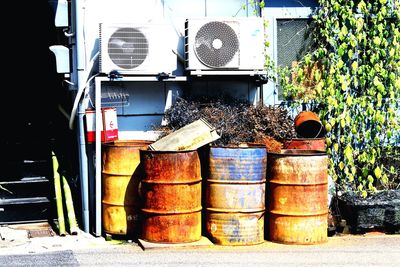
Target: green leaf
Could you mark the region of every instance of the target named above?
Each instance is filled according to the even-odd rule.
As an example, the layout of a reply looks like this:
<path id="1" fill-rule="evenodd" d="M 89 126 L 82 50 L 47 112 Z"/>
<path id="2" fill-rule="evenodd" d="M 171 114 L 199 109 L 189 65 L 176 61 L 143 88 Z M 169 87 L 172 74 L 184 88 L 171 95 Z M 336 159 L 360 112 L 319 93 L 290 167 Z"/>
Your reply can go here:
<path id="1" fill-rule="evenodd" d="M 344 154 L 347 159 L 347 160 L 352 161 L 353 159 L 353 150 L 351 146 L 349 145 L 347 145 L 344 151 Z"/>
<path id="2" fill-rule="evenodd" d="M 382 177 L 382 172 L 380 168 L 379 167 L 379 166 L 375 168 L 374 173 L 375 177 L 379 179 L 380 178 Z"/>
<path id="3" fill-rule="evenodd" d="M 333 147 L 336 152 L 339 150 L 339 146 L 338 143 L 334 143 Z"/>
<path id="4" fill-rule="evenodd" d="M 343 170 L 345 166 L 344 162 L 342 160 L 339 164 L 340 171 L 341 170 Z"/>
<path id="5" fill-rule="evenodd" d="M 346 123 L 345 119 L 341 119 L 340 122 L 341 129 L 342 127 L 343 129 L 346 125 Z"/>
<path id="6" fill-rule="evenodd" d="M 381 182 L 382 180 L 383 184 L 387 184 L 388 182 L 388 178 L 386 174 L 385 173 L 382 177 Z"/>
<path id="7" fill-rule="evenodd" d="M 362 168 L 362 173 L 363 177 L 367 177 L 369 172 L 368 168 L 367 167 L 363 167 L 365 168 Z"/>
<path id="8" fill-rule="evenodd" d="M 356 61 L 354 61 L 351 65 L 352 70 L 353 70 L 355 73 L 358 67 L 358 62 Z"/>
<path id="9" fill-rule="evenodd" d="M 363 190 L 361 193 L 361 196 L 364 198 L 366 198 L 368 195 L 367 191 Z"/>

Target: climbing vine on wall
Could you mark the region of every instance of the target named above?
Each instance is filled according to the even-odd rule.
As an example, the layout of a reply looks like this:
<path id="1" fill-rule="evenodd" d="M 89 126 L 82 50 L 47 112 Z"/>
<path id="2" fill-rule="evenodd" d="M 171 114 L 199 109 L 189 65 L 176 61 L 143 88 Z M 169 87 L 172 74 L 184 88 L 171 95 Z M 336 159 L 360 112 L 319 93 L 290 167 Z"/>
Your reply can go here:
<path id="1" fill-rule="evenodd" d="M 391 177 L 398 177 L 399 170 L 389 162 L 384 163 L 381 159 L 386 156 L 399 157 L 398 150 L 400 143 L 400 0 L 352 0 L 319 0 L 320 7 L 313 14 L 314 46 L 296 67 L 290 70 L 280 70 L 278 77 L 280 85 L 284 91 L 284 96 L 296 104 L 307 102 L 314 103 L 327 131 L 326 141 L 330 160 L 329 172 L 341 190 L 354 191 L 365 197 L 381 189 L 399 188 L 399 184 L 391 181 Z"/>

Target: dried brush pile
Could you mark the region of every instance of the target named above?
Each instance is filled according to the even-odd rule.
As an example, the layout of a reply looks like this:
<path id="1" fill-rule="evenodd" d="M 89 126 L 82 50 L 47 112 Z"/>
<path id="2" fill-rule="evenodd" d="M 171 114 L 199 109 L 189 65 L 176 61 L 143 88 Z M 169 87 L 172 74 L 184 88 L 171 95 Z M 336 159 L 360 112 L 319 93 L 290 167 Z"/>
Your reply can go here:
<path id="1" fill-rule="evenodd" d="M 282 148 L 281 140 L 295 137 L 293 121 L 288 115 L 287 110 L 283 108 L 260 105 L 255 106 L 227 97 L 217 99 L 205 98 L 193 100 L 178 98 L 174 105 L 166 111 L 165 116 L 167 123 L 165 127 L 157 129 L 163 131 L 165 135 L 173 131 L 177 130 L 194 121 L 202 118 L 208 121 L 217 131 L 221 138 L 215 141 L 214 145 L 226 146 L 229 145 L 238 145 L 242 143 L 264 143 L 272 150 L 276 151 Z"/>

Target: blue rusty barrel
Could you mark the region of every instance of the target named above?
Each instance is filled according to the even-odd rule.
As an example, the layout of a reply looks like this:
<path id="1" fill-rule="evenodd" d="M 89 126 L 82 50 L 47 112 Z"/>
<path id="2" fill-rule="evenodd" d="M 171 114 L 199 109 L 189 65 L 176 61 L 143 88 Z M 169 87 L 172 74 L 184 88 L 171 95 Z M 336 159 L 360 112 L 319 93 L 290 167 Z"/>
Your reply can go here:
<path id="1" fill-rule="evenodd" d="M 213 243 L 221 245 L 249 245 L 262 243 L 264 239 L 265 186 L 266 180 L 266 174 L 267 152 L 265 146 L 240 147 L 221 147 L 211 146 L 209 154 L 209 170 L 206 185 L 206 230 Z"/>

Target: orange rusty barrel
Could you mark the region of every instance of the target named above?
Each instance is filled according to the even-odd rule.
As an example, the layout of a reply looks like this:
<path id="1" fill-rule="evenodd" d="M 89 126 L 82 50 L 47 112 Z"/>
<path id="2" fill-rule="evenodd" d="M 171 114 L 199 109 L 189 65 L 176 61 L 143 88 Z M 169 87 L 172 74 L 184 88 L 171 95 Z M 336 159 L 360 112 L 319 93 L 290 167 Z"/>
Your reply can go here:
<path id="1" fill-rule="evenodd" d="M 102 192 L 103 228 L 105 233 L 119 235 L 137 235 L 140 228 L 138 225 L 140 209 L 138 193 L 137 188 L 139 183 L 138 170 L 137 168 L 140 162 L 140 148 L 146 148 L 152 141 L 132 140 L 126 141 L 116 141 L 109 143 L 102 144 Z"/>
<path id="2" fill-rule="evenodd" d="M 201 183 L 200 162 L 198 154 L 196 150 L 184 151 L 159 151 L 141 150 L 140 152 L 143 169 L 143 179 L 141 180 L 140 193 L 143 200 L 143 204 L 141 209 L 143 216 L 141 238 L 147 241 L 159 243 L 184 243 L 197 241 L 201 239 Z"/>
<path id="3" fill-rule="evenodd" d="M 299 149 L 314 150 L 318 150 L 325 151 L 326 150 L 325 139 L 326 138 L 295 138 L 291 139 L 288 139 L 283 141 L 283 148 L 286 149 Z"/>
<path id="4" fill-rule="evenodd" d="M 298 135 L 303 138 L 313 138 L 322 137 L 324 134 L 324 128 L 320 120 L 319 116 L 315 113 L 311 111 L 302 111 L 295 117 L 294 122 L 295 130 Z"/>
<path id="5" fill-rule="evenodd" d="M 258 244 L 264 242 L 264 225 L 266 168 L 267 154 L 265 146 L 240 147 L 217 147 L 211 146 L 209 153 L 209 172 L 206 184 L 206 226 L 207 232 L 213 243 L 220 245 L 249 245 Z"/>
<path id="6" fill-rule="evenodd" d="M 322 243 L 327 241 L 328 191 L 328 155 L 322 151 L 314 150 L 288 150 L 282 150 L 281 153 L 268 153 L 268 159 L 267 176 L 269 188 L 268 200 L 269 222 L 269 240 L 275 242 L 290 244 L 313 244 Z"/>

